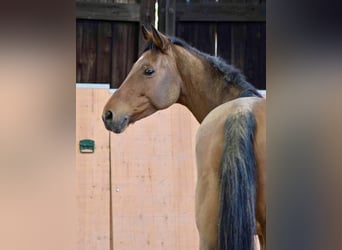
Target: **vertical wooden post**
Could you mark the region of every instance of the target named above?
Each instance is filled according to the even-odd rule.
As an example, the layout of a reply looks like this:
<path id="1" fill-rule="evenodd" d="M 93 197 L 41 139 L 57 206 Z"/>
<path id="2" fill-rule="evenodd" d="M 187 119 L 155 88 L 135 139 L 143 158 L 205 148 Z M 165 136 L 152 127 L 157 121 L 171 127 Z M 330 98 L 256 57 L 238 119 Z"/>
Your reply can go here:
<path id="1" fill-rule="evenodd" d="M 140 3 L 140 26 L 144 24 L 147 28 L 148 27 L 152 24 L 154 25 L 155 19 L 155 0 L 141 0 Z M 144 39 L 140 30 L 139 28 L 139 52 L 140 50 L 140 53 L 143 48 L 144 43 Z"/>
<path id="2" fill-rule="evenodd" d="M 159 19 L 158 30 L 170 36 L 175 36 L 176 22 L 176 1 L 174 0 L 158 0 L 159 10 L 158 15 Z"/>
<path id="3" fill-rule="evenodd" d="M 158 30 L 161 32 L 165 33 L 165 19 L 166 7 L 165 0 L 158 0 Z"/>

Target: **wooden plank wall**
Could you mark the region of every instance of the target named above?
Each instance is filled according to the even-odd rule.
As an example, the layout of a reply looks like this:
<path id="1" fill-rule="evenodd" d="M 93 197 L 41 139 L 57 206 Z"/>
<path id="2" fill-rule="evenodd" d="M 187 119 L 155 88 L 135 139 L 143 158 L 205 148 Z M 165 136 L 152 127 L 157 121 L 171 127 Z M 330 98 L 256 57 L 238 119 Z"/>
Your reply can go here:
<path id="1" fill-rule="evenodd" d="M 95 139 L 96 143 L 95 154 L 77 154 L 78 198 L 79 212 L 78 249 L 114 249 L 118 250 L 155 249 L 170 249 L 181 250 L 198 249 L 198 236 L 195 221 L 194 207 L 196 175 L 194 142 L 196 131 L 199 125 L 188 110 L 182 106 L 175 105 L 168 109 L 155 114 L 130 126 L 125 133 L 118 135 L 106 132 L 100 118 L 103 106 L 110 96 L 107 89 L 77 89 L 77 142 L 83 138 Z M 112 234 L 112 242 L 108 234 Z"/>
<path id="2" fill-rule="evenodd" d="M 77 77 L 76 82 L 95 83 L 111 83 L 111 88 L 116 88 L 120 86 L 135 61 L 138 57 L 139 35 L 140 30 L 138 23 L 129 23 L 87 20 L 77 20 Z M 260 89 L 266 89 L 266 28 L 265 23 L 260 22 L 242 23 L 222 22 L 218 23 L 206 22 L 177 22 L 176 29 L 176 35 L 200 50 L 213 55 L 215 54 L 215 34 L 217 37 L 217 55 L 223 58 L 230 64 L 234 65 L 242 71 L 253 85 Z"/>
<path id="3" fill-rule="evenodd" d="M 176 20 L 176 36 L 180 37 L 198 49 L 213 55 L 215 54 L 215 39 L 217 48 L 217 55 L 239 68 L 253 85 L 260 89 L 266 89 L 266 22 L 261 20 L 264 14 L 258 12 L 254 13 L 253 9 L 257 10 L 261 5 L 265 6 L 265 0 L 218 0 L 176 0 L 177 4 L 186 8 L 188 14 L 194 13 L 190 19 L 185 14 L 179 15 L 180 9 L 173 14 L 180 20 Z M 143 45 L 138 21 L 112 21 L 77 19 L 76 26 L 77 33 L 76 38 L 77 48 L 76 81 L 87 83 L 109 83 L 113 89 L 119 87 L 136 59 Z M 212 7 L 219 3 L 230 3 L 237 4 L 237 12 L 244 10 L 244 5 L 252 12 L 251 16 L 238 15 L 230 18 L 241 21 L 210 21 L 214 14 L 207 13 L 201 9 L 196 8 L 196 4 L 207 4 Z M 124 5 L 135 4 L 140 6 L 140 24 L 150 24 L 154 22 L 154 0 L 77 0 L 79 4 L 119 4 Z M 167 13 L 161 3 L 160 15 Z M 164 20 L 160 17 L 160 25 L 162 26 Z M 221 13 L 218 19 L 226 17 Z M 217 12 L 217 8 L 211 8 Z M 197 21 L 189 21 L 192 19 Z M 188 11 L 193 9 L 193 12 Z"/>
<path id="4" fill-rule="evenodd" d="M 76 0 L 77 11 L 76 28 L 76 45 L 77 49 L 76 56 L 76 82 L 83 83 L 110 83 L 112 89 L 120 86 L 131 67 L 138 57 L 139 50 L 141 50 L 143 43 L 142 35 L 140 33 L 140 25 L 154 23 L 155 16 L 154 5 L 154 0 Z"/>
<path id="5" fill-rule="evenodd" d="M 76 22 L 76 41 L 77 45 L 76 58 L 76 71 L 77 73 L 76 82 L 89 83 L 111 83 L 111 88 L 117 88 L 123 81 L 138 56 L 139 31 L 140 32 L 138 23 L 126 22 L 116 22 L 93 20 L 88 20 L 78 19 Z"/>
<path id="6" fill-rule="evenodd" d="M 180 37 L 196 48 L 207 53 L 215 55 L 215 35 L 217 38 L 217 56 L 225 59 L 227 63 L 231 64 L 240 69 L 251 83 L 259 89 L 266 89 L 266 22 L 198 22 L 180 21 L 176 20 L 176 36 Z M 216 3 L 216 0 L 177 0 L 177 3 L 186 3 L 196 5 L 196 3 Z M 241 3 L 241 0 L 221 0 L 218 2 L 233 3 Z M 262 1 L 248 0 L 243 3 L 261 4 L 266 1 Z"/>

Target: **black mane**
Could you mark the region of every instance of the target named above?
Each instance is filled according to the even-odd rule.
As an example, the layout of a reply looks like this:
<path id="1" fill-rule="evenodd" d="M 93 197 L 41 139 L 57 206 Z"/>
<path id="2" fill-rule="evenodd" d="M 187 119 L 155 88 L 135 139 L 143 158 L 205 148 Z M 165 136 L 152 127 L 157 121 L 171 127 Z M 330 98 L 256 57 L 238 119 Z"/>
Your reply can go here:
<path id="1" fill-rule="evenodd" d="M 224 59 L 204 53 L 191 46 L 183 40 L 175 37 L 168 37 L 169 41 L 173 44 L 184 48 L 200 56 L 206 60 L 216 69 L 224 75 L 224 78 L 227 83 L 233 84 L 242 88 L 243 90 L 240 95 L 240 97 L 255 96 L 262 97 L 261 95 L 253 85 L 246 81 L 245 76 L 241 72 L 241 71 L 233 66 L 226 63 Z M 143 52 L 150 50 L 154 50 L 157 49 L 151 40 L 147 44 Z"/>

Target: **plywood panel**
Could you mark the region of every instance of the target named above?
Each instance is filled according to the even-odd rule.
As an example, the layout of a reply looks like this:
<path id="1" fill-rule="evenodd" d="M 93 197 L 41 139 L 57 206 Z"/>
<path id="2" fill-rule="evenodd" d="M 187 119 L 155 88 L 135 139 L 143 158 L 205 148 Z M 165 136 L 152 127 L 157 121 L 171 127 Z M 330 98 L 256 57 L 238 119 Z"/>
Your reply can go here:
<path id="1" fill-rule="evenodd" d="M 96 143 L 96 149 L 94 154 L 81 154 L 77 152 L 77 184 L 78 224 L 78 249 L 123 249 L 127 250 L 144 249 L 198 249 L 198 236 L 195 224 L 194 205 L 194 195 L 196 179 L 196 174 L 194 150 L 195 134 L 199 124 L 184 107 L 177 105 L 143 120 L 128 128 L 124 133 L 119 135 L 111 134 L 104 129 L 101 119 L 102 108 L 110 95 L 107 89 L 77 89 L 77 125 L 76 142 L 83 138 L 94 139 Z M 110 185 L 112 185 L 112 205 L 110 204 Z M 109 241 L 112 229 L 113 242 Z M 111 205 L 112 207 L 112 226 L 110 214 Z M 110 164 L 112 168 L 112 173 L 110 173 Z M 110 183 L 110 174 L 112 178 Z"/>
<path id="2" fill-rule="evenodd" d="M 151 249 L 164 249 L 181 250 L 198 249 L 198 237 L 195 222 L 194 206 L 196 175 L 194 148 L 195 132 L 197 130 L 198 124 L 192 116 L 190 112 L 180 105 L 175 105 L 170 108 L 137 122 L 120 135 L 111 134 L 112 189 L 113 211 L 113 229 L 114 249 L 120 250 Z"/>
<path id="3" fill-rule="evenodd" d="M 109 97 L 108 89 L 77 89 L 76 92 L 76 142 L 78 147 L 79 140 L 84 139 L 94 139 L 96 148 L 94 153 L 83 154 L 78 151 L 76 153 L 77 198 L 78 212 L 78 241 L 77 245 L 79 250 L 110 250 L 110 205 L 109 150 L 109 133 L 104 128 L 101 119 L 102 108 Z"/>

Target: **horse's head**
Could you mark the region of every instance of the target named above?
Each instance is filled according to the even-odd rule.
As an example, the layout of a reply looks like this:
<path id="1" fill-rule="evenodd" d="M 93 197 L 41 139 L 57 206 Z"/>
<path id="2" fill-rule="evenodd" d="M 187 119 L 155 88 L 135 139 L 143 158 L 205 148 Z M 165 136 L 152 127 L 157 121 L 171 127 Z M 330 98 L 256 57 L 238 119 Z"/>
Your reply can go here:
<path id="1" fill-rule="evenodd" d="M 180 93 L 181 79 L 178 72 L 177 67 L 172 50 L 172 46 L 168 38 L 158 31 L 152 26 L 152 32 L 148 31 L 145 27 L 141 27 L 145 39 L 151 44 L 151 49 L 146 50 L 134 64 L 131 70 L 118 90 L 116 90 L 107 103 L 104 108 L 102 118 L 107 129 L 116 133 L 122 133 L 129 124 L 148 116 L 157 111 L 169 107 L 179 99 Z"/>

